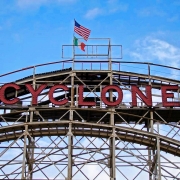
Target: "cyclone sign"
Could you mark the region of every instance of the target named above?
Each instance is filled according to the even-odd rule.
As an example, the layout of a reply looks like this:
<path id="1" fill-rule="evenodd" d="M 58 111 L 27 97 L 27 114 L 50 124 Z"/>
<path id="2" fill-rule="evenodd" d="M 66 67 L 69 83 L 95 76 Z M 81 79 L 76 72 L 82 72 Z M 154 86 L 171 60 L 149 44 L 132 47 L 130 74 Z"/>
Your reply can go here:
<path id="1" fill-rule="evenodd" d="M 104 87 L 103 87 L 101 92 L 100 93 L 101 98 L 100 99 L 103 103 L 109 106 L 116 106 L 122 103 L 123 97 L 123 92 L 121 88 L 119 86 L 115 85 L 108 85 Z M 132 102 L 132 106 L 136 107 L 137 105 L 137 94 L 141 100 L 149 107 L 152 107 L 152 87 L 149 85 L 145 86 L 146 89 L 145 94 L 135 85 L 132 85 L 131 88 Z M 174 94 L 173 91 L 177 93 L 178 87 L 177 85 L 162 85 L 161 87 L 162 103 L 163 107 L 180 107 L 180 102 L 176 101 L 169 101 L 169 98 L 174 98 Z M 1 86 L 0 91 L 0 101 L 4 103 L 4 104 L 11 105 L 18 103 L 21 100 L 17 97 L 16 97 L 9 99 L 5 96 L 5 93 L 8 88 L 13 88 L 15 92 L 16 91 L 20 90 L 22 88 L 20 86 L 14 83 L 8 83 Z M 54 104 L 55 105 L 60 105 L 58 106 L 64 105 L 69 102 L 68 101 L 67 97 L 61 100 L 56 100 L 53 95 L 54 94 L 56 90 L 60 89 L 65 91 L 69 91 L 70 89 L 65 85 L 60 84 L 56 84 L 49 89 L 48 95 L 50 102 Z M 32 105 L 37 105 L 38 103 L 38 97 L 41 93 L 48 85 L 46 84 L 42 84 L 36 89 L 35 90 L 31 84 L 25 84 L 26 89 L 32 94 Z M 83 97 L 84 90 L 84 86 L 79 84 L 78 89 L 78 105 L 83 106 L 93 106 L 97 105 L 95 101 L 85 101 Z M 118 95 L 116 99 L 114 100 L 109 100 L 105 94 L 111 91 L 115 91 Z"/>

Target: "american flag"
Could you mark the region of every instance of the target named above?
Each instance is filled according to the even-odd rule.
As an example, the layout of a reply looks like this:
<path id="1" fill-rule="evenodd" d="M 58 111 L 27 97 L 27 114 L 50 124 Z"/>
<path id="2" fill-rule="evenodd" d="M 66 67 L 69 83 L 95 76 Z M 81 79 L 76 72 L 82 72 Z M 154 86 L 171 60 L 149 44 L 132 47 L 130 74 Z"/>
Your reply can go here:
<path id="1" fill-rule="evenodd" d="M 89 37 L 91 30 L 88 29 L 82 26 L 78 23 L 75 21 L 74 31 L 81 36 L 87 41 Z"/>

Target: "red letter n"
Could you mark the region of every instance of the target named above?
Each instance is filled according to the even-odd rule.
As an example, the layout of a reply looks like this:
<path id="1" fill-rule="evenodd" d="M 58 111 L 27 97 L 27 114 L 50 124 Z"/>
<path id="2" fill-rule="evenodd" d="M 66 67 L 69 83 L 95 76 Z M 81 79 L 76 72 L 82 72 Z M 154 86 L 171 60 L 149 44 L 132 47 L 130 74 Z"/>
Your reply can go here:
<path id="1" fill-rule="evenodd" d="M 149 85 L 146 86 L 146 96 L 143 94 L 141 90 L 139 90 L 139 89 L 136 85 L 132 85 L 131 89 L 132 91 L 132 106 L 137 106 L 137 98 L 136 94 L 138 94 L 141 100 L 148 106 L 152 106 L 152 97 L 151 90 L 151 86 Z"/>

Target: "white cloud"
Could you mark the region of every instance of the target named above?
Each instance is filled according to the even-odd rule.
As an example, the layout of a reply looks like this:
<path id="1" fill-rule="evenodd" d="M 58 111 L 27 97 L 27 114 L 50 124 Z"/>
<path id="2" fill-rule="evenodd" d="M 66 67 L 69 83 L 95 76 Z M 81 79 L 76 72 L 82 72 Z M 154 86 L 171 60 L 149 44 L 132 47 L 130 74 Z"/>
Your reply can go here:
<path id="1" fill-rule="evenodd" d="M 124 12 L 128 10 L 128 4 L 121 3 L 117 0 L 108 0 L 107 3 L 108 3 L 108 7 L 106 13 L 108 12 L 111 13 L 120 12 Z"/>
<path id="2" fill-rule="evenodd" d="M 173 65 L 177 67 L 180 61 L 180 48 L 176 47 L 172 45 L 167 42 L 157 39 L 156 39 L 149 37 L 144 38 L 146 39 L 141 40 L 137 40 L 135 43 L 135 50 L 130 53 L 132 57 L 133 57 L 137 60 L 149 61 L 149 60 L 157 62 L 157 60 L 162 63 L 170 65 Z"/>
<path id="3" fill-rule="evenodd" d="M 19 42 L 21 41 L 21 37 L 19 33 L 14 33 L 12 36 L 14 40 L 14 41 Z"/>
<path id="4" fill-rule="evenodd" d="M 26 8 L 30 6 L 39 6 L 44 4 L 48 2 L 48 0 L 18 0 L 17 3 L 18 7 L 22 8 Z"/>
<path id="5" fill-rule="evenodd" d="M 180 1 L 178 0 L 176 1 L 175 2 L 174 0 L 173 5 L 178 6 L 180 6 Z"/>
<path id="6" fill-rule="evenodd" d="M 55 1 L 47 0 L 17 0 L 17 6 L 21 8 L 35 7 L 39 7 L 45 5 L 49 3 L 57 3 L 59 4 L 64 3 L 68 4 L 66 3 L 71 3 L 77 1 L 75 0 L 53 0 Z"/>
<path id="7" fill-rule="evenodd" d="M 100 15 L 107 15 L 120 12 L 124 12 L 128 10 L 128 4 L 122 3 L 120 3 L 116 0 L 108 0 L 106 6 L 100 8 L 96 7 L 92 9 L 90 9 L 86 12 L 85 17 L 85 18 L 90 19 L 92 19 Z"/>
<path id="8" fill-rule="evenodd" d="M 101 9 L 99 8 L 94 8 L 89 10 L 88 10 L 86 14 L 85 13 L 85 18 L 90 19 L 92 19 L 98 16 L 99 15 L 101 15 L 103 13 Z"/>
<path id="9" fill-rule="evenodd" d="M 154 7 L 147 7 L 149 8 L 145 8 L 137 11 L 137 14 L 141 16 L 147 16 L 145 17 L 150 16 L 161 16 L 161 17 L 166 15 L 166 13 L 160 9 L 158 9 Z"/>
<path id="10" fill-rule="evenodd" d="M 117 9 L 115 10 L 117 11 L 126 12 L 128 9 L 128 5 L 126 4 L 122 4 L 120 5 L 115 7 L 114 9 Z M 113 9 L 112 10 L 111 8 L 110 12 L 114 12 L 112 11 Z"/>
<path id="11" fill-rule="evenodd" d="M 174 22 L 179 20 L 179 16 L 177 15 L 175 15 L 169 18 L 168 19 L 169 22 Z"/>
<path id="12" fill-rule="evenodd" d="M 150 37 L 146 37 L 145 39 L 141 40 L 137 40 L 135 43 L 135 49 L 130 51 L 130 56 L 134 58 L 133 59 L 137 61 L 150 62 L 161 64 L 178 68 L 180 68 L 180 48 L 178 47 L 176 47 L 169 43 L 165 41 L 159 40 L 161 39 L 157 39 Z M 173 69 L 164 69 L 162 68 L 155 72 L 152 73 L 157 73 L 156 75 L 160 74 L 159 75 L 161 76 L 163 72 L 163 76 L 167 76 L 175 79 L 179 79 L 180 77 L 180 71 Z"/>
<path id="13" fill-rule="evenodd" d="M 117 2 L 117 0 L 109 0 L 107 1 L 109 4 L 113 4 Z"/>
<path id="14" fill-rule="evenodd" d="M 125 5 L 116 6 L 109 9 L 109 13 L 114 13 L 119 11 L 123 12 L 127 11 L 128 7 L 128 5 L 123 4 Z"/>
<path id="15" fill-rule="evenodd" d="M 107 15 L 121 11 L 121 12 L 124 11 L 124 12 L 127 11 L 128 7 L 128 5 L 124 4 L 119 5 L 113 4 L 112 4 L 106 8 L 96 8 L 98 7 L 88 10 L 86 14 L 85 13 L 85 18 L 89 19 L 93 19 L 98 16 L 101 15 Z"/>

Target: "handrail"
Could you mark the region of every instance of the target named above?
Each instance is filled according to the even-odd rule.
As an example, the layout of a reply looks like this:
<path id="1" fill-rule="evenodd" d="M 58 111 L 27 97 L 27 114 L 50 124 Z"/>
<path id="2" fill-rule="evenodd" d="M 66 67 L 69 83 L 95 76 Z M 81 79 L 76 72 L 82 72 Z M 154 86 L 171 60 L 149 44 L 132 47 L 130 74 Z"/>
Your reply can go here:
<path id="1" fill-rule="evenodd" d="M 19 72 L 24 71 L 30 69 L 35 69 L 35 68 L 49 65 L 54 64 L 61 63 L 65 64 L 63 63 L 73 63 L 74 60 L 74 63 L 78 65 L 78 63 L 86 64 L 87 63 L 100 63 L 100 68 L 102 63 L 108 63 L 108 60 L 99 60 L 95 59 L 89 60 L 77 60 L 69 59 L 67 60 L 60 60 L 52 62 L 50 62 L 39 64 L 32 66 L 27 67 L 13 71 L 3 74 L 0 74 L 0 77 L 2 77 L 13 74 Z M 120 65 L 123 64 L 139 64 L 151 66 L 155 66 L 160 67 L 167 68 L 180 71 L 180 68 L 170 66 L 159 64 L 147 62 L 143 62 L 129 61 L 120 61 L 122 60 L 118 61 L 112 60 L 111 62 L 112 64 L 110 65 L 113 65 L 113 63 L 118 63 L 119 65 L 119 72 L 120 70 Z M 93 71 L 92 64 L 91 66 L 91 67 Z M 151 71 L 150 67 L 149 70 L 150 71 Z M 151 74 L 149 71 L 149 75 Z M 73 69 L 76 70 L 76 68 Z M 147 72 L 146 74 L 148 74 Z"/>

